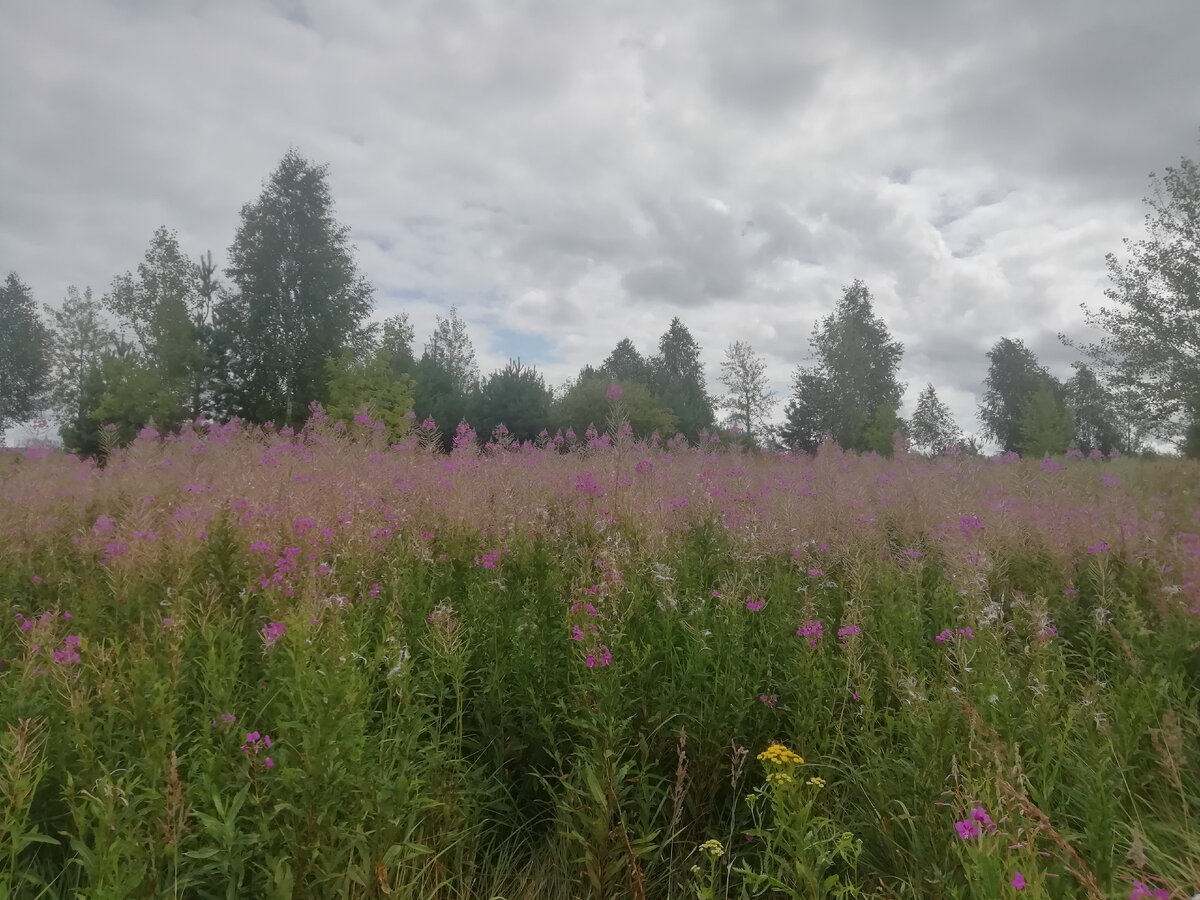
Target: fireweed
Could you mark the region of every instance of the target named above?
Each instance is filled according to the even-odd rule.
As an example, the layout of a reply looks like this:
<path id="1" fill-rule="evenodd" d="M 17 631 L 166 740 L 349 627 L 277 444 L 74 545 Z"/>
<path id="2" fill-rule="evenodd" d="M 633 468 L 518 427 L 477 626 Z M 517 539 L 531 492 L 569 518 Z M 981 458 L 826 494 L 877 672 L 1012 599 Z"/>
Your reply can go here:
<path id="1" fill-rule="evenodd" d="M 57 453 L 0 454 L 0 792 L 0 892 L 12 896 L 270 896 L 292 890 L 296 896 L 682 896 L 688 884 L 736 897 L 751 878 L 777 878 L 799 896 L 820 895 L 786 879 L 821 866 L 848 888 L 884 885 L 893 896 L 1156 896 L 1192 896 L 1198 885 L 1199 732 L 1200 520 L 1195 463 L 1065 456 L 1043 470 L 1041 460 L 847 456 L 828 443 L 813 457 L 758 454 L 671 438 L 634 443 L 627 434 L 549 435 L 527 446 L 502 435 L 485 449 L 463 428 L 446 456 L 432 422 L 389 447 L 372 422 L 332 428 L 320 422 L 295 434 L 221 424 L 139 439 L 100 466 Z M 739 755 L 774 744 L 804 749 L 805 763 Z M 953 811 L 938 808 L 944 785 L 954 789 Z M 719 839 L 723 857 L 697 849 Z"/>

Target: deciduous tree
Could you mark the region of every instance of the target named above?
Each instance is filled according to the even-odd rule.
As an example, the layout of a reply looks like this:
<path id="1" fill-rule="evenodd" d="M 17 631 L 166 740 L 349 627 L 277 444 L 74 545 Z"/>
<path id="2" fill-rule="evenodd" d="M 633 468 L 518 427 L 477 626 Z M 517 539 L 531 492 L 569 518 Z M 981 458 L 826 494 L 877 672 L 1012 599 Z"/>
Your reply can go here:
<path id="1" fill-rule="evenodd" d="M 328 400 L 329 359 L 338 357 L 346 347 L 362 349 L 366 342 L 362 326 L 372 307 L 372 288 L 358 272 L 347 228 L 335 219 L 326 166 L 311 163 L 294 150 L 289 150 L 267 181 L 258 199 L 244 206 L 226 272 L 236 290 L 221 306 L 222 325 L 234 338 L 230 364 L 241 414 L 252 420 L 299 425 L 306 416 L 310 402 Z"/>
<path id="2" fill-rule="evenodd" d="M 943 454 L 948 449 L 959 444 L 962 437 L 960 429 L 955 422 L 949 407 L 940 401 L 933 386 L 930 382 L 919 396 L 916 409 L 909 423 L 909 436 L 916 448 L 925 452 L 937 455 Z"/>
<path id="3" fill-rule="evenodd" d="M 0 444 L 7 428 L 30 420 L 44 408 L 51 369 L 52 333 L 40 316 L 30 288 L 22 282 L 15 272 L 9 274 L 0 288 Z"/>
<path id="4" fill-rule="evenodd" d="M 721 365 L 721 381 L 728 391 L 721 401 L 721 408 L 729 412 L 725 424 L 742 430 L 753 443 L 757 437 L 765 437 L 769 430 L 767 419 L 774 404 L 774 394 L 770 391 L 765 362 L 755 354 L 750 344 L 743 341 L 736 341 L 727 348 L 725 357 Z"/>
<path id="5" fill-rule="evenodd" d="M 987 355 L 990 362 L 988 373 L 985 379 L 985 394 L 979 409 L 979 416 L 985 435 L 996 441 L 1006 451 L 1019 451 L 1024 442 L 1023 431 L 1023 419 L 1028 401 L 1041 387 L 1048 386 L 1057 393 L 1061 388 L 1047 370 L 1039 363 L 1035 354 L 1021 340 L 1004 337 L 997 341 Z"/>
<path id="6" fill-rule="evenodd" d="M 1144 200 L 1149 208 L 1145 218 L 1146 238 L 1124 241 L 1127 259 L 1121 261 L 1114 253 L 1107 256 L 1110 285 L 1104 294 L 1110 303 L 1094 311 L 1083 305 L 1089 323 L 1107 333 L 1101 341 L 1080 347 L 1090 356 L 1102 381 L 1114 392 L 1131 396 L 1154 436 L 1183 448 L 1189 428 L 1194 425 L 1200 435 L 1200 162 L 1183 157 L 1177 167 L 1168 167 L 1161 176 L 1151 174 L 1152 194 Z M 1200 455 L 1200 441 L 1196 441 L 1196 453 Z"/>
<path id="7" fill-rule="evenodd" d="M 117 335 L 105 319 L 102 304 L 94 299 L 90 287 L 80 293 L 73 284 L 68 290 L 61 308 L 46 307 L 54 328 L 51 357 L 52 365 L 50 402 L 60 425 L 60 433 L 67 449 L 84 451 L 94 445 L 97 423 L 93 416 L 102 395 L 95 392 L 104 356 L 117 345 Z"/>

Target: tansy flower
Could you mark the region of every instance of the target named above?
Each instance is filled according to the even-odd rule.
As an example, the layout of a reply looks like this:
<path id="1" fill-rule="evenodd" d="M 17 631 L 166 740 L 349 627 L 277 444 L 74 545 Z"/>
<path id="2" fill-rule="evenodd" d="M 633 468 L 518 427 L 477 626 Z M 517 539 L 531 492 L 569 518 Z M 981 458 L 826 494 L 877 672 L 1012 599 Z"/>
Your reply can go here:
<path id="1" fill-rule="evenodd" d="M 822 778 L 818 776 L 813 776 L 815 777 L 810 778 L 807 783 L 816 787 L 819 789 L 824 787 L 826 785 L 826 781 Z"/>
<path id="2" fill-rule="evenodd" d="M 772 786 L 778 788 L 795 783 L 791 775 L 785 772 L 770 772 L 766 777 L 767 782 Z"/>
<path id="3" fill-rule="evenodd" d="M 699 849 L 703 852 L 715 858 L 719 858 L 725 854 L 725 849 L 719 840 L 714 839 L 710 839 L 701 844 Z"/>
<path id="4" fill-rule="evenodd" d="M 788 764 L 804 764 L 803 758 L 789 749 L 785 745 L 778 743 L 773 743 L 765 750 L 757 756 L 758 761 L 769 762 L 781 765 Z"/>

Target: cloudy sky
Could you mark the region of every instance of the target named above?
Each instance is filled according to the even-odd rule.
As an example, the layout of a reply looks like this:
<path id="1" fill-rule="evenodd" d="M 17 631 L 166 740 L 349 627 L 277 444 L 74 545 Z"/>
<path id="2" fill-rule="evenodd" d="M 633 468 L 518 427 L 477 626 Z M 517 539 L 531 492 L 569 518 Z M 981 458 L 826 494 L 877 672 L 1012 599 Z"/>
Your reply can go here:
<path id="1" fill-rule="evenodd" d="M 810 330 L 854 278 L 864 278 L 893 334 L 905 343 L 906 412 L 928 380 L 971 431 L 989 348 L 1001 336 L 1021 337 L 1061 376 L 1077 354 L 1057 342 L 1057 331 L 1085 335 L 1080 303 L 1098 305 L 1107 282 L 1104 255 L 1141 233 L 1150 173 L 1200 151 L 1200 4 L 1192 0 L 928 0 L 711 2 L 295 0 L 0 0 L 0 271 L 16 270 L 43 302 L 58 303 L 69 283 L 104 291 L 115 274 L 135 267 L 157 225 L 175 228 L 186 251 L 223 257 L 246 204 L 290 145 L 329 168 L 338 215 L 352 230 L 362 270 L 376 286 L 377 316 L 408 310 L 422 344 L 437 314 L 456 304 L 469 323 L 485 373 L 514 355 L 541 367 L 552 385 L 603 358 L 623 335 L 649 353 L 673 316 L 681 316 L 701 345 L 713 390 L 725 346 L 741 338 L 765 356 L 780 394 L 807 353 Z"/>

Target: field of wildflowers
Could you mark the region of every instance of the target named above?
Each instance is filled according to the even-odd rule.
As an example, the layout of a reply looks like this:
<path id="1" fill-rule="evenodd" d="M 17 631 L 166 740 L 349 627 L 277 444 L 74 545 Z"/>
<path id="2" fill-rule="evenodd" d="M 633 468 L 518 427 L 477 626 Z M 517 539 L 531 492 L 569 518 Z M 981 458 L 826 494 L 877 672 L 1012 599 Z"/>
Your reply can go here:
<path id="1" fill-rule="evenodd" d="M 429 426 L 390 448 L 366 420 L 340 433 L 316 419 L 302 434 L 210 425 L 163 438 L 149 431 L 103 466 L 39 449 L 0 455 L 0 898 L 606 898 L 877 897 L 900 898 L 1188 898 L 1200 881 L 1200 466 L 1174 460 L 852 457 L 827 444 L 815 457 L 747 454 L 726 447 L 644 446 L 622 432 L 519 446 L 500 440 L 479 449 L 462 434 L 452 455 L 435 453 Z"/>

